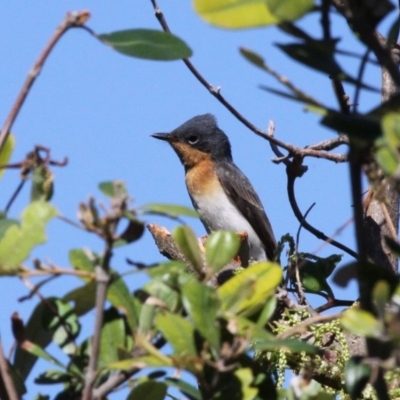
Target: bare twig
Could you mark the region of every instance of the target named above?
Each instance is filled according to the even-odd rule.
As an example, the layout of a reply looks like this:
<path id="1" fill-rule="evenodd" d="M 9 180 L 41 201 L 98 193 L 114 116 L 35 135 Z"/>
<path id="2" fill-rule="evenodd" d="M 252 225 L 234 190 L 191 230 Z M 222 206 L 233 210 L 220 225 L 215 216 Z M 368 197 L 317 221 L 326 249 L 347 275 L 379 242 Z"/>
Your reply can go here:
<path id="1" fill-rule="evenodd" d="M 318 306 L 315 310 L 316 313 L 321 313 L 332 308 L 337 307 L 349 307 L 353 305 L 355 301 L 356 300 L 348 300 L 334 299 L 329 301 L 328 301 L 323 305 L 319 307 Z"/>
<path id="2" fill-rule="evenodd" d="M 332 239 L 336 237 L 346 228 L 353 222 L 353 217 L 351 217 L 348 219 L 340 226 L 334 231 L 332 235 L 328 236 Z M 319 246 L 311 253 L 316 254 L 317 254 L 328 244 L 330 244 L 328 242 L 324 242 Z"/>
<path id="3" fill-rule="evenodd" d="M 320 239 L 344 251 L 356 259 L 358 259 L 358 254 L 351 249 L 341 243 L 334 240 L 335 239 L 330 238 L 307 222 L 304 218 L 297 204 L 294 191 L 294 183 L 297 176 L 291 172 L 291 169 L 287 168 L 287 173 L 288 179 L 287 188 L 289 200 L 290 204 L 295 215 L 299 222 L 303 224 L 303 227 L 315 236 Z"/>
<path id="4" fill-rule="evenodd" d="M 337 138 L 331 139 L 326 140 L 306 147 L 306 148 L 316 150 L 322 150 L 327 151 L 332 150 L 336 148 L 341 145 L 345 144 L 348 145 L 349 143 L 348 137 L 345 135 L 339 135 Z M 346 162 L 347 160 L 347 155 L 342 155 L 345 159 Z"/>
<path id="5" fill-rule="evenodd" d="M 359 71 L 357 77 L 357 84 L 355 90 L 353 108 L 354 112 L 357 112 L 358 105 L 359 101 L 359 97 L 361 92 L 362 84 L 362 78 L 366 67 L 370 52 L 370 49 L 367 49 L 362 59 L 359 67 Z"/>
<path id="6" fill-rule="evenodd" d="M 72 27 L 80 26 L 84 24 L 90 16 L 89 11 L 85 10 L 77 12 L 67 13 L 62 22 L 56 30 L 45 47 L 37 60 L 28 74 L 10 112 L 5 121 L 0 133 L 0 150 L 2 149 L 14 122 L 33 84 L 40 73 L 48 56 L 56 44 L 66 31 Z"/>
<path id="7" fill-rule="evenodd" d="M 13 203 L 22 189 L 26 181 L 25 179 L 21 179 L 21 180 L 16 189 L 7 203 L 6 207 L 5 208 L 5 213 L 8 213 Z"/>
<path id="8" fill-rule="evenodd" d="M 329 322 L 339 318 L 341 314 L 335 314 L 331 315 L 318 315 L 310 317 L 306 319 L 292 328 L 276 336 L 280 339 L 286 339 L 294 335 L 299 334 L 306 332 L 308 327 L 315 324 Z"/>
<path id="9" fill-rule="evenodd" d="M 103 322 L 104 306 L 106 300 L 107 288 L 110 280 L 109 269 L 109 265 L 112 254 L 112 238 L 106 242 L 105 254 L 103 258 L 102 265 L 97 265 L 95 269 L 96 271 L 96 291 L 95 314 L 95 324 L 88 366 L 85 376 L 85 384 L 82 397 L 83 400 L 91 400 L 93 397 L 92 388 L 96 375 L 100 345 L 101 334 L 101 330 Z"/>
<path id="10" fill-rule="evenodd" d="M 118 373 L 111 376 L 100 386 L 97 388 L 93 389 L 93 393 L 92 400 L 103 400 L 107 394 L 108 394 L 125 382 L 138 371 L 138 368 L 134 367 L 125 371 L 119 371 Z"/>
<path id="11" fill-rule="evenodd" d="M 1 336 L 0 339 L 0 371 L 2 379 L 4 383 L 8 400 L 18 400 L 19 398 L 18 394 L 15 387 L 10 373 L 8 368 L 7 361 L 4 354 L 3 349 L 3 347 L 1 341 Z"/>

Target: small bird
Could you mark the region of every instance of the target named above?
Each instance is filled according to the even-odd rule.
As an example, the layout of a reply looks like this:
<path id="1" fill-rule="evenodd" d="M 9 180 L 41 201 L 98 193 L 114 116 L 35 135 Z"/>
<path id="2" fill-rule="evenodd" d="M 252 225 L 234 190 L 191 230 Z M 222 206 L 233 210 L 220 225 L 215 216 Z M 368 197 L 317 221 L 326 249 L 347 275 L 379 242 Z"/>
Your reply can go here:
<path id="1" fill-rule="evenodd" d="M 169 133 L 156 133 L 150 136 L 168 142 L 176 152 L 185 169 L 185 177 L 187 189 L 194 207 L 197 211 L 205 228 L 208 233 L 219 230 L 228 230 L 236 232 L 246 231 L 248 235 L 249 253 L 250 259 L 258 261 L 275 259 L 276 241 L 269 220 L 258 196 L 248 179 L 234 163 L 232 158 L 231 147 L 228 137 L 217 125 L 215 117 L 210 114 L 205 114 L 194 117 Z"/>

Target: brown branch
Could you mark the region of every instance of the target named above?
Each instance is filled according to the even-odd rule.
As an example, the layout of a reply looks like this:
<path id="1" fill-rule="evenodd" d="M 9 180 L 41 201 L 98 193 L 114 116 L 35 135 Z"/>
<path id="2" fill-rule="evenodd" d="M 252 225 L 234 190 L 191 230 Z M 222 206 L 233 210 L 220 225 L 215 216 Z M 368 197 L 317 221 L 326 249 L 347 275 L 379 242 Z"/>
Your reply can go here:
<path id="1" fill-rule="evenodd" d="M 294 188 L 295 179 L 299 176 L 296 170 L 297 166 L 292 164 L 287 170 L 287 188 L 289 200 L 290 204 L 295 215 L 299 222 L 303 224 L 303 227 L 319 239 L 324 241 L 344 251 L 356 259 L 358 259 L 358 254 L 354 251 L 341 243 L 325 235 L 325 234 L 314 227 L 306 221 L 298 206 L 295 195 Z"/>
<path id="2" fill-rule="evenodd" d="M 318 315 L 310 317 L 306 319 L 292 328 L 288 330 L 277 335 L 277 339 L 285 339 L 289 338 L 294 335 L 298 334 L 302 334 L 306 332 L 308 327 L 315 324 L 329 322 L 339 318 L 341 314 L 334 314 L 332 315 Z"/>
<path id="3" fill-rule="evenodd" d="M 18 400 L 19 398 L 18 394 L 11 376 L 10 372 L 8 368 L 8 364 L 3 351 L 3 345 L 2 347 L 1 336 L 0 338 L 0 372 L 2 380 L 4 384 L 8 400 Z"/>
<path id="4" fill-rule="evenodd" d="M 21 179 L 21 180 L 16 189 L 7 203 L 5 209 L 5 213 L 7 214 L 11 207 L 13 203 L 21 191 L 26 181 L 25 179 Z"/>
<path id="5" fill-rule="evenodd" d="M 107 394 L 108 394 L 125 382 L 133 375 L 139 370 L 135 367 L 125 371 L 121 371 L 114 375 L 110 376 L 111 377 L 105 381 L 102 385 L 97 388 L 93 389 L 93 393 L 92 398 L 94 400 L 103 400 Z"/>
<path id="6" fill-rule="evenodd" d="M 102 261 L 102 265 L 97 265 L 95 269 L 96 271 L 96 291 L 95 314 L 95 321 L 93 337 L 91 344 L 91 348 L 88 366 L 85 376 L 85 384 L 82 397 L 83 400 L 91 400 L 93 397 L 92 388 L 96 375 L 99 354 L 101 334 L 104 312 L 104 307 L 106 299 L 108 284 L 110 280 L 109 270 L 110 266 L 110 260 L 112 256 L 112 248 L 113 242 L 110 238 L 106 243 L 105 253 Z"/>
<path id="7" fill-rule="evenodd" d="M 215 87 L 208 82 L 197 69 L 188 58 L 183 58 L 182 60 L 187 67 L 201 84 L 242 123 L 249 129 L 257 135 L 282 148 L 283 148 L 289 152 L 291 156 L 300 156 L 304 157 L 308 156 L 325 159 L 336 162 L 344 162 L 348 160 L 345 155 L 341 155 L 331 154 L 326 152 L 313 150 L 312 148 L 300 148 L 281 141 L 259 129 L 248 120 L 232 105 L 223 97 L 218 87 Z M 172 33 L 161 10 L 158 5 L 156 0 L 151 0 L 154 10 L 155 15 L 161 26 L 165 32 Z M 285 78 L 276 73 L 275 71 L 271 70 L 271 74 L 276 77 L 279 81 L 287 86 L 290 85 L 291 89 L 297 93 L 300 90 L 295 87 Z M 302 95 L 308 97 L 310 102 L 314 104 L 320 104 L 316 101 L 305 94 Z"/>
<path id="8" fill-rule="evenodd" d="M 161 254 L 171 260 L 175 260 L 180 261 L 187 265 L 191 273 L 199 277 L 198 273 L 179 249 L 174 240 L 170 232 L 166 228 L 153 224 L 148 224 L 147 228 L 151 234 Z M 204 263 L 203 272 L 209 286 L 213 287 L 217 287 L 230 278 L 237 269 L 242 265 L 246 265 L 247 260 L 243 260 L 244 257 L 248 256 L 249 252 L 247 237 L 247 234 L 237 233 L 241 242 L 241 248 L 239 252 L 239 256 L 240 260 L 236 258 L 230 262 L 216 274 L 211 273 L 211 272 Z"/>
<path id="9" fill-rule="evenodd" d="M 337 138 L 331 139 L 326 140 L 306 147 L 306 148 L 316 150 L 322 150 L 327 151 L 332 150 L 336 148 L 341 145 L 345 144 L 348 145 L 349 143 L 348 137 L 345 135 L 339 135 Z M 342 157 L 347 161 L 348 159 L 347 155 L 336 155 Z"/>
<path id="10" fill-rule="evenodd" d="M 14 122 L 33 84 L 40 73 L 47 58 L 56 44 L 66 31 L 72 27 L 82 26 L 88 19 L 90 16 L 89 10 L 84 10 L 77 12 L 67 13 L 62 22 L 56 30 L 45 47 L 37 60 L 28 74 L 22 87 L 12 107 L 10 112 L 5 121 L 0 133 L 0 150 L 2 149 Z"/>

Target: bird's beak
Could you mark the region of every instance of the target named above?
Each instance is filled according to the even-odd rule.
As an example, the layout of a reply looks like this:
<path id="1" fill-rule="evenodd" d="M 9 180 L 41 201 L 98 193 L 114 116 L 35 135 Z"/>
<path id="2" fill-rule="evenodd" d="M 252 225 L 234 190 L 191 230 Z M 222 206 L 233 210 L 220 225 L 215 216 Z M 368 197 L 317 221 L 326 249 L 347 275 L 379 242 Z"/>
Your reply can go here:
<path id="1" fill-rule="evenodd" d="M 151 135 L 151 136 L 157 139 L 158 139 L 170 142 L 172 138 L 170 134 L 168 133 L 155 133 Z"/>

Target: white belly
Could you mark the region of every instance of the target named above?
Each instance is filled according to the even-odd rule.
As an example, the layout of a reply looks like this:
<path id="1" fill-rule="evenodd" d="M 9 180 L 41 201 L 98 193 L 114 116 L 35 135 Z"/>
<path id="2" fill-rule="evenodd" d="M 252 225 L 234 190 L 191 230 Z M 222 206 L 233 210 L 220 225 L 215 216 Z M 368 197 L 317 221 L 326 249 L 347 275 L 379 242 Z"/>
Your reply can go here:
<path id="1" fill-rule="evenodd" d="M 221 190 L 214 190 L 212 195 L 201 196 L 197 195 L 193 196 L 194 205 L 198 212 L 199 212 L 200 218 L 208 233 L 219 230 L 228 230 L 236 232 L 241 232 L 246 231 L 248 235 L 248 240 L 250 252 L 250 258 L 259 261 L 266 260 L 266 256 L 264 248 L 257 234 L 246 219 L 236 208 L 221 187 Z"/>

